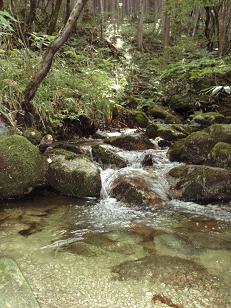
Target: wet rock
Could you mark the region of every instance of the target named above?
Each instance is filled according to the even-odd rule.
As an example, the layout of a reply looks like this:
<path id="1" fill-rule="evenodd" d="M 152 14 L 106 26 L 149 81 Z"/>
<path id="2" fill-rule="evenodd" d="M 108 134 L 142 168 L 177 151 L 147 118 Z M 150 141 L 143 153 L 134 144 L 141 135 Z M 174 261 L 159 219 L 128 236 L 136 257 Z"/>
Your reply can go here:
<path id="1" fill-rule="evenodd" d="M 158 145 L 160 148 L 164 148 L 169 147 L 171 146 L 171 142 L 167 141 L 168 140 L 160 139 L 162 140 L 158 140 Z"/>
<path id="2" fill-rule="evenodd" d="M 144 134 L 135 134 L 131 135 L 122 135 L 118 137 L 110 138 L 104 141 L 107 143 L 113 146 L 114 146 L 127 150 L 134 151 L 139 150 L 156 149 L 156 145 L 151 142 Z"/>
<path id="3" fill-rule="evenodd" d="M 133 120 L 138 126 L 143 128 L 147 127 L 147 126 L 149 122 L 149 120 L 147 116 L 144 112 L 140 111 L 132 111 L 131 115 Z"/>
<path id="4" fill-rule="evenodd" d="M 112 184 L 111 192 L 112 196 L 118 200 L 131 205 L 136 205 L 144 207 L 148 207 L 157 208 L 164 206 L 167 199 L 167 197 L 162 194 L 158 191 L 151 188 L 150 185 L 143 177 L 124 175 L 117 178 Z"/>
<path id="5" fill-rule="evenodd" d="M 213 125 L 212 125 L 205 130 L 211 137 L 214 141 L 216 143 L 220 142 L 231 143 L 231 124 L 215 124 Z"/>
<path id="6" fill-rule="evenodd" d="M 208 232 L 199 232 L 194 231 L 196 232 L 191 232 L 184 235 L 185 238 L 197 249 L 205 250 L 206 249 L 218 250 L 223 249 L 231 250 L 231 241 L 230 239 L 226 239 L 224 238 L 219 234 L 214 233 L 212 234 Z"/>
<path id="7" fill-rule="evenodd" d="M 154 165 L 153 160 L 153 156 L 150 154 L 146 154 L 143 159 L 141 163 L 141 164 L 143 167 L 152 166 Z"/>
<path id="8" fill-rule="evenodd" d="M 111 150 L 106 146 L 104 145 L 96 145 L 92 147 L 92 154 L 95 160 L 100 163 L 104 165 L 113 165 L 121 168 L 127 166 L 127 161 Z"/>
<path id="9" fill-rule="evenodd" d="M 147 114 L 156 119 L 160 119 L 164 120 L 164 122 L 169 124 L 172 123 L 172 124 L 176 123 L 180 123 L 181 120 L 180 117 L 175 114 L 172 114 L 168 109 L 163 107 L 164 106 L 159 105 L 155 104 L 157 105 L 152 106 L 148 109 Z"/>
<path id="10" fill-rule="evenodd" d="M 199 166 L 189 165 L 187 166 L 180 166 L 172 169 L 169 173 L 168 180 L 170 184 L 170 194 L 173 199 L 178 199 L 186 201 L 191 201 L 203 204 L 213 202 L 227 201 L 231 200 L 231 171 L 224 169 L 205 166 Z"/>
<path id="11" fill-rule="evenodd" d="M 0 199 L 7 199 L 17 197 L 21 197 L 29 193 L 37 186 L 44 184 L 45 178 L 46 168 L 47 168 L 45 159 L 43 158 L 36 147 L 29 141 L 25 138 L 17 135 L 12 136 L 0 138 Z"/>
<path id="12" fill-rule="evenodd" d="M 169 125 L 165 124 L 151 124 L 147 127 L 146 131 L 146 135 L 150 138 L 154 138 L 159 137 L 164 139 L 165 140 L 169 141 L 173 141 L 184 138 L 189 135 L 192 131 L 192 129 L 190 126 L 178 124 Z"/>
<path id="13" fill-rule="evenodd" d="M 193 133 L 186 138 L 182 140 L 180 140 L 174 143 L 170 148 L 168 152 L 168 155 L 171 161 L 177 161 L 191 163 L 196 164 L 200 164 L 204 162 L 208 159 L 208 155 L 210 151 L 216 142 L 214 140 L 206 131 L 199 131 Z"/>
<path id="14" fill-rule="evenodd" d="M 49 166 L 48 174 L 47 178 L 48 182 L 52 188 L 61 193 L 68 196 L 76 197 L 80 198 L 87 197 L 99 197 L 101 188 L 101 184 L 100 171 L 98 167 L 93 163 L 92 163 L 88 157 L 69 152 L 61 149 L 56 149 L 51 157 L 52 162 Z"/>
<path id="15" fill-rule="evenodd" d="M 35 129 L 31 128 L 28 129 L 23 132 L 24 137 L 28 139 L 29 141 L 35 145 L 41 144 L 40 143 L 42 139 L 42 133 L 39 131 Z"/>
<path id="16" fill-rule="evenodd" d="M 202 127 L 206 127 L 216 123 L 223 123 L 225 122 L 225 118 L 224 115 L 218 112 L 209 112 L 205 113 L 199 112 L 197 112 L 191 116 L 192 122 L 196 123 L 202 126 Z"/>
<path id="17" fill-rule="evenodd" d="M 30 287 L 25 279 L 16 263 L 11 259 L 5 257 L 0 259 L 0 307 L 19 307 L 38 308 L 40 307 L 36 300 L 34 295 Z"/>
<path id="18" fill-rule="evenodd" d="M 230 169 L 231 167 L 231 144 L 226 143 L 222 142 L 219 142 L 214 146 L 209 154 L 208 160 L 209 158 L 209 164 L 213 166 Z"/>
<path id="19" fill-rule="evenodd" d="M 39 144 L 39 149 L 41 153 L 44 153 L 45 152 L 47 148 L 51 146 L 54 140 L 53 139 L 52 135 L 48 134 L 44 136 L 41 140 Z"/>
<path id="20" fill-rule="evenodd" d="M 113 267 L 112 272 L 117 275 L 114 276 L 119 280 L 127 280 L 129 279 L 138 280 L 142 279 L 155 280 L 155 282 L 160 284 L 163 283 L 166 285 L 178 290 L 180 289 L 189 288 L 196 284 L 202 285 L 205 287 L 208 282 L 209 278 L 212 285 L 213 279 L 204 267 L 200 265 L 195 262 L 178 257 L 153 255 L 138 260 L 125 262 L 117 266 Z"/>
<path id="21" fill-rule="evenodd" d="M 153 229 L 153 228 L 141 223 L 135 223 L 137 224 L 133 224 L 130 228 L 130 231 L 131 233 L 139 236 L 140 237 L 142 237 L 143 241 L 153 241 L 155 236 L 162 233 L 162 231 L 160 230 Z"/>
<path id="22" fill-rule="evenodd" d="M 159 302 L 168 306 L 168 307 L 179 308 L 183 308 L 183 306 L 182 305 L 174 304 L 172 300 L 168 297 L 160 294 L 155 294 L 154 293 L 153 298 L 154 303 L 158 303 Z"/>

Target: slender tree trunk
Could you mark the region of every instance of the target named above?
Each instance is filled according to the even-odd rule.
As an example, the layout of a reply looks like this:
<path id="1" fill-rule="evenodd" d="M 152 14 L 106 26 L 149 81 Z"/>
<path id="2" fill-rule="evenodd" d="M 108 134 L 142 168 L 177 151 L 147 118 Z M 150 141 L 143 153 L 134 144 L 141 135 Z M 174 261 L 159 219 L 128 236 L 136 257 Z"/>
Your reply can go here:
<path id="1" fill-rule="evenodd" d="M 55 41 L 51 43 L 44 55 L 39 67 L 37 71 L 27 86 L 24 92 L 24 99 L 22 103 L 22 107 L 27 114 L 33 113 L 33 107 L 31 101 L 34 97 L 40 85 L 49 72 L 52 65 L 54 56 L 58 51 L 65 43 L 71 35 L 78 19 L 79 19 L 81 13 L 88 0 L 77 0 L 76 4 L 75 4 L 70 16 L 61 34 Z"/>
<path id="2" fill-rule="evenodd" d="M 57 22 L 59 14 L 60 8 L 61 8 L 62 0 L 56 0 L 54 8 L 52 11 L 49 25 L 48 27 L 47 34 L 51 35 L 52 34 L 55 32 Z"/>
<path id="3" fill-rule="evenodd" d="M 0 0 L 0 10 L 3 10 L 4 8 L 4 0 Z"/>
<path id="4" fill-rule="evenodd" d="M 36 14 L 37 4 L 37 0 L 30 0 L 30 10 L 27 21 L 27 31 L 29 31 L 30 32 L 32 28 L 32 25 L 35 20 Z"/>
<path id="5" fill-rule="evenodd" d="M 169 16 L 167 12 L 165 12 L 164 15 L 164 20 L 163 29 L 164 27 L 163 34 L 163 43 L 165 49 L 168 45 L 169 47 L 170 41 L 170 20 Z"/>
<path id="6" fill-rule="evenodd" d="M 226 32 L 227 34 L 226 28 L 229 23 L 227 19 L 229 12 L 228 0 L 224 0 L 221 7 L 219 18 L 219 32 L 218 36 L 219 44 L 219 56 L 224 56 L 226 49 Z"/>
<path id="7" fill-rule="evenodd" d="M 66 25 L 66 21 L 67 22 L 71 12 L 71 4 L 70 0 L 66 0 L 65 16 L 65 17 L 64 21 Z"/>
<path id="8" fill-rule="evenodd" d="M 143 35 L 144 19 L 144 0 L 139 0 L 139 14 L 138 23 L 137 36 L 137 40 L 138 48 L 141 52 L 143 49 Z"/>

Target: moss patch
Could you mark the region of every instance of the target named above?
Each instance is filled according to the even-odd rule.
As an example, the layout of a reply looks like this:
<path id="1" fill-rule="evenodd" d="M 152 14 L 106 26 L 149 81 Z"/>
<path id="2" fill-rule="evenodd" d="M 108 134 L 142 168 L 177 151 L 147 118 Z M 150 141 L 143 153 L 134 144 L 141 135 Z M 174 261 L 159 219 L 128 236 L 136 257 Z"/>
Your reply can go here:
<path id="1" fill-rule="evenodd" d="M 45 175 L 46 169 L 46 164 L 45 160 L 41 155 L 36 147 L 32 143 L 22 136 L 14 135 L 15 136 L 4 137 L 0 138 L 0 198 L 9 198 L 22 196 L 28 193 L 36 186 L 44 182 Z"/>

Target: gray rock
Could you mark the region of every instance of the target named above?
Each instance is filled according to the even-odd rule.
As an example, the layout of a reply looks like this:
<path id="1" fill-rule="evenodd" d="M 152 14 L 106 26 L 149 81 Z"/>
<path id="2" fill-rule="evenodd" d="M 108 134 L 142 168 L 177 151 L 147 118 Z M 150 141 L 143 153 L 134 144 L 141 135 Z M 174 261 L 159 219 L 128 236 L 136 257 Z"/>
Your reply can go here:
<path id="1" fill-rule="evenodd" d="M 34 295 L 29 285 L 23 276 L 18 266 L 12 259 L 4 257 L 0 259 L 0 307 L 5 308 L 9 307 L 16 308 L 38 308 L 40 307 L 34 296 Z"/>

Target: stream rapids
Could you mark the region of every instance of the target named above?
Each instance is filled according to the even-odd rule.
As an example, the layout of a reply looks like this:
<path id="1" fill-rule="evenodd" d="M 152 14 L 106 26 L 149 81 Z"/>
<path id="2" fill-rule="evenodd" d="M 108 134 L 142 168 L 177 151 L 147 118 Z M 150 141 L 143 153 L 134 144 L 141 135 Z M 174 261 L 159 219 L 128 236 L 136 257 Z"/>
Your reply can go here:
<path id="1" fill-rule="evenodd" d="M 169 307 L 202 308 L 231 307 L 230 285 L 231 281 L 231 204 L 202 205 L 174 200 L 169 201 L 164 208 L 154 210 L 128 206 L 111 197 L 110 192 L 112 181 L 122 175 L 136 175 L 147 181 L 148 185 L 161 193 L 166 193 L 168 188 L 166 173 L 177 164 L 167 160 L 167 150 L 128 151 L 110 147 L 115 152 L 128 161 L 128 166 L 121 169 L 107 169 L 101 171 L 102 187 L 100 200 L 90 199 L 81 200 L 62 197 L 53 193 L 40 193 L 26 200 L 13 202 L 2 202 L 0 209 L 0 256 L 6 256 L 15 260 L 31 288 L 41 308 L 94 308 L 105 307 L 116 308 Z M 143 168 L 141 162 L 146 154 L 152 154 L 155 168 Z M 153 181 L 152 173 L 155 173 L 157 180 Z"/>

